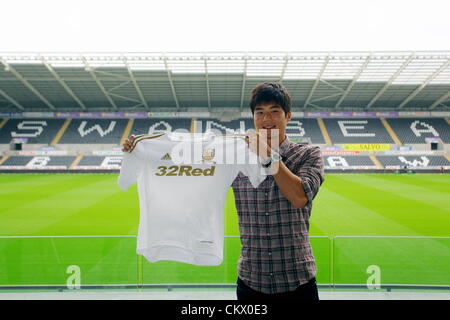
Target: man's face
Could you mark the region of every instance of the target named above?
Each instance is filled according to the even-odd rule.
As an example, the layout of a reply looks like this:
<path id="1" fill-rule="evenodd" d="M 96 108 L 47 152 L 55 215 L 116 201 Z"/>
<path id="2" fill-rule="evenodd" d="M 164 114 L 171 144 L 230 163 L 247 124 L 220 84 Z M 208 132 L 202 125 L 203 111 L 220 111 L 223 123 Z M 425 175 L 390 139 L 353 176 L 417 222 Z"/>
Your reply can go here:
<path id="1" fill-rule="evenodd" d="M 270 132 L 273 130 L 278 130 L 280 144 L 285 139 L 285 135 L 287 123 L 291 120 L 291 112 L 285 113 L 282 107 L 274 103 L 268 103 L 256 106 L 253 115 L 256 131 L 260 131 L 262 129 L 266 129 L 268 138 L 269 139 L 274 135 Z"/>

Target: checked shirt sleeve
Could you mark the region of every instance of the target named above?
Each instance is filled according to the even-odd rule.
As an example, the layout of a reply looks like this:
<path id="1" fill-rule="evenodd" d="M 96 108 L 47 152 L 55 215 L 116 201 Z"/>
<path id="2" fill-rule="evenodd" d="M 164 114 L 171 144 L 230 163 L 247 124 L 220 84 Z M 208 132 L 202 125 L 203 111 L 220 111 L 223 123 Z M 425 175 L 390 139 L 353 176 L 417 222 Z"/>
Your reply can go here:
<path id="1" fill-rule="evenodd" d="M 301 183 L 308 201 L 306 206 L 310 206 L 313 200 L 317 194 L 320 187 L 324 180 L 324 174 L 323 161 L 322 154 L 319 147 L 314 146 L 309 148 L 306 152 L 300 166 L 299 170 L 297 174 L 301 179 Z"/>

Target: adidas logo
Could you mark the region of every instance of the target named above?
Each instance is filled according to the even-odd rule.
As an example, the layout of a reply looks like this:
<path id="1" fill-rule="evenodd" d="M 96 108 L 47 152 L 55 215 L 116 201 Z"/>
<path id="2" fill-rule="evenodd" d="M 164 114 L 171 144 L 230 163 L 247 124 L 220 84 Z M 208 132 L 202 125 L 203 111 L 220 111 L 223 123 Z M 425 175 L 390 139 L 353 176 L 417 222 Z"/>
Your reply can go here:
<path id="1" fill-rule="evenodd" d="M 161 159 L 162 160 L 172 160 L 170 154 L 168 153 L 164 155 Z"/>

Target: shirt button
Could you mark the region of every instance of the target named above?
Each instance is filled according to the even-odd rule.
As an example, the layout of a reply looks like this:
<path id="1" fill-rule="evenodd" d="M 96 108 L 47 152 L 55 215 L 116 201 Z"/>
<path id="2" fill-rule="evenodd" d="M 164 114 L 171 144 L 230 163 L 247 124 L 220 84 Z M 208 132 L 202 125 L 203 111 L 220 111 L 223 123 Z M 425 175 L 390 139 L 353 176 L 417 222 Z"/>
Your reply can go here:
<path id="1" fill-rule="evenodd" d="M 273 273 L 270 273 L 270 276 L 273 277 Z"/>
<path id="2" fill-rule="evenodd" d="M 267 233 L 267 236 L 270 236 L 270 233 Z"/>
<path id="3" fill-rule="evenodd" d="M 270 214 L 267 212 L 264 214 L 267 216 Z"/>
<path id="4" fill-rule="evenodd" d="M 268 254 L 270 257 L 272 253 L 270 252 L 268 252 Z"/>
<path id="5" fill-rule="evenodd" d="M 268 193 L 265 193 L 266 198 L 268 195 Z"/>

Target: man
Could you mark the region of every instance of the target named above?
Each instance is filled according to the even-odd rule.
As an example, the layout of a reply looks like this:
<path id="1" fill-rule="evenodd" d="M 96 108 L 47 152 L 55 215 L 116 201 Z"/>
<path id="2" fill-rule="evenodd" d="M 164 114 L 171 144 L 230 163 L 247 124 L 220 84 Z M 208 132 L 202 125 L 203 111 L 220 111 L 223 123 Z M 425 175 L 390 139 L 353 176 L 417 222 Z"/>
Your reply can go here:
<path id="1" fill-rule="evenodd" d="M 239 300 L 272 299 L 295 299 L 318 300 L 318 295 L 315 277 L 316 267 L 309 240 L 309 219 L 311 214 L 312 202 L 324 180 L 322 155 L 318 147 L 298 144 L 290 141 L 286 134 L 286 127 L 291 118 L 291 98 L 286 89 L 278 83 L 268 82 L 258 85 L 253 89 L 250 100 L 250 105 L 257 134 L 248 132 L 248 140 L 250 148 L 263 158 L 266 166 L 271 173 L 257 188 L 253 189 L 248 178 L 241 174 L 236 178 L 232 185 L 237 209 L 242 247 L 238 265 L 237 296 Z"/>
<path id="2" fill-rule="evenodd" d="M 242 247 L 238 265 L 237 294 L 238 300 L 291 299 L 318 300 L 318 295 L 315 277 L 316 267 L 309 240 L 309 221 L 313 201 L 323 181 L 323 161 L 319 148 L 291 142 L 286 135 L 286 127 L 292 116 L 290 95 L 282 85 L 274 82 L 266 82 L 255 87 L 252 91 L 250 106 L 253 116 L 256 132 L 247 131 L 247 139 L 250 149 L 259 155 L 263 160 L 263 166 L 267 168 L 268 176 L 255 190 L 247 177 L 240 173 L 232 185 L 235 197 Z M 135 136 L 125 142 L 123 151 L 129 151 Z"/>

